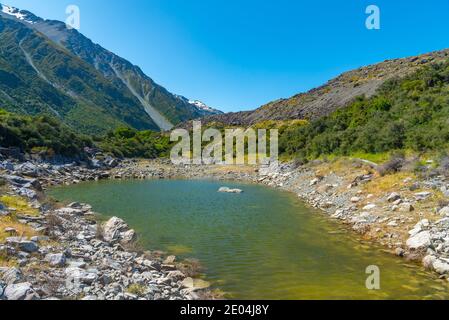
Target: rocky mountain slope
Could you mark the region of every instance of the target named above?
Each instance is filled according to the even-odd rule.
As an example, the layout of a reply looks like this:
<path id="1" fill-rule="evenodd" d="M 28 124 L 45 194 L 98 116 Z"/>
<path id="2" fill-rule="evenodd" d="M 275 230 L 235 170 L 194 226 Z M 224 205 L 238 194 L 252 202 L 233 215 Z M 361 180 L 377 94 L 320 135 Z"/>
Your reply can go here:
<path id="1" fill-rule="evenodd" d="M 328 115 L 339 108 L 345 106 L 359 96 L 371 97 L 382 84 L 386 81 L 395 77 L 402 77 L 411 74 L 419 68 L 428 64 L 449 59 L 449 49 L 448 49 L 402 59 L 388 60 L 381 63 L 364 67 L 344 73 L 338 77 L 331 80 L 321 87 L 313 89 L 306 93 L 302 93 L 287 99 L 281 99 L 267 104 L 253 111 L 232 113 L 210 116 L 204 119 L 203 123 L 220 122 L 229 125 L 249 125 L 268 120 L 282 120 L 301 119 L 314 120 L 324 116 Z"/>
<path id="2" fill-rule="evenodd" d="M 68 29 L 63 22 L 42 19 L 29 12 L 0 4 L 0 105 L 8 110 L 30 114 L 48 113 L 57 116 L 73 127 L 87 133 L 98 133 L 122 125 L 127 125 L 139 129 L 158 129 L 167 130 L 180 122 L 220 112 L 199 107 L 187 99 L 171 93 L 157 84 L 137 66 L 96 44 L 74 29 Z"/>

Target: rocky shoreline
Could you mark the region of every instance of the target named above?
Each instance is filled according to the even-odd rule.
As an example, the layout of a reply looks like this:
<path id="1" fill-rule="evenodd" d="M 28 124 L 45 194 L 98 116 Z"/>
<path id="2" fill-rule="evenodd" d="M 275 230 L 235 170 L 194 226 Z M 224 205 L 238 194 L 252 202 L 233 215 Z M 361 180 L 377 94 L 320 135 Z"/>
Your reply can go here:
<path id="1" fill-rule="evenodd" d="M 120 179 L 138 178 L 163 179 L 210 179 L 249 182 L 261 184 L 295 193 L 303 201 L 314 208 L 319 209 L 334 219 L 346 224 L 363 238 L 381 245 L 392 254 L 410 261 L 421 262 L 426 269 L 436 272 L 440 278 L 449 280 L 449 180 L 446 176 L 434 174 L 427 178 L 419 177 L 408 171 L 392 175 L 383 176 L 376 172 L 375 164 L 361 159 L 346 159 L 341 163 L 334 164 L 324 161 L 315 161 L 308 165 L 298 166 L 293 163 L 273 164 L 265 167 L 211 166 L 173 166 L 167 161 L 134 161 L 126 163 L 113 170 L 113 177 Z"/>
<path id="2" fill-rule="evenodd" d="M 81 300 L 192 300 L 211 297 L 205 289 L 209 286 L 206 282 L 189 276 L 189 266 L 181 262 L 177 262 L 174 256 L 165 257 L 162 253 L 141 250 L 136 244 L 136 233 L 121 219 L 114 217 L 104 223 L 98 222 L 95 214 L 88 204 L 74 203 L 61 207 L 49 202 L 43 191 L 50 186 L 110 178 L 110 167 L 96 168 L 88 168 L 75 165 L 53 165 L 45 163 L 2 161 L 0 165 L 3 198 L 16 200 L 27 199 L 27 203 L 17 208 L 14 203 L 10 206 L 0 202 L 0 221 L 6 221 L 4 229 L 0 231 L 5 240 L 0 242 L 0 268 L 0 300 L 74 299 Z"/>
<path id="3" fill-rule="evenodd" d="M 186 300 L 212 298 L 212 294 L 205 289 L 209 285 L 204 281 L 192 278 L 182 263 L 176 263 L 176 257 L 168 257 L 134 248 L 136 233 L 122 220 L 114 217 L 105 223 L 99 223 L 88 204 L 73 203 L 63 207 L 55 207 L 44 194 L 48 187 L 64 184 L 74 184 L 84 181 L 111 179 L 209 179 L 258 183 L 296 193 L 303 201 L 348 225 L 365 238 L 383 245 L 393 254 L 411 260 L 423 262 L 424 267 L 438 273 L 441 278 L 447 278 L 449 274 L 449 207 L 442 199 L 449 197 L 449 182 L 442 175 L 423 180 L 407 174 L 399 175 L 393 184 L 385 184 L 384 178 L 377 175 L 370 164 L 362 161 L 349 161 L 344 167 L 321 162 L 317 162 L 304 166 L 297 166 L 292 163 L 278 164 L 264 167 L 188 166 L 173 166 L 170 162 L 161 160 L 153 161 L 126 160 L 120 163 L 113 161 L 106 165 L 91 168 L 74 165 L 53 165 L 46 163 L 4 161 L 0 163 L 0 175 L 5 193 L 12 197 L 18 196 L 27 199 L 35 214 L 23 214 L 16 208 L 0 203 L 0 217 L 14 217 L 18 226 L 25 225 L 32 233 L 27 237 L 21 228 L 8 227 L 1 231 L 8 234 L 4 242 L 0 241 L 0 261 L 13 261 L 12 265 L 0 267 L 0 299 L 18 300 L 25 299 L 141 300 Z"/>

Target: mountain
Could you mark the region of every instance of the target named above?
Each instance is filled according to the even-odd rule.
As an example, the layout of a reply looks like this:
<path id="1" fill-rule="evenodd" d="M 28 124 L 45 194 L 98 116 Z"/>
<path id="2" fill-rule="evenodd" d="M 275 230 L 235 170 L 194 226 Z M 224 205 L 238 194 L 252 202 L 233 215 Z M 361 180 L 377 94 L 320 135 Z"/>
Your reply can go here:
<path id="1" fill-rule="evenodd" d="M 218 115 L 223 114 L 223 112 L 217 109 L 211 107 L 207 105 L 201 101 L 197 100 L 191 100 L 184 97 L 178 95 L 178 97 L 196 108 L 198 111 L 199 112 L 203 114 L 203 116 L 214 115 Z"/>
<path id="2" fill-rule="evenodd" d="M 290 120 L 294 119 L 315 120 L 329 114 L 353 101 L 356 97 L 363 96 L 368 98 L 374 95 L 379 88 L 387 81 L 393 78 L 401 78 L 411 74 L 420 68 L 435 62 L 440 62 L 449 59 L 449 49 L 447 49 L 412 57 L 385 61 L 381 63 L 364 67 L 344 73 L 336 78 L 331 80 L 321 87 L 313 89 L 306 93 L 302 93 L 287 99 L 281 99 L 267 104 L 253 111 L 239 112 L 208 116 L 203 119 L 203 123 L 219 122 L 228 125 L 250 125 L 267 120 Z"/>
<path id="3" fill-rule="evenodd" d="M 94 43 L 76 30 L 67 28 L 64 22 L 43 19 L 27 11 L 0 4 L 0 106 L 8 110 L 32 115 L 41 114 L 52 114 L 79 131 L 87 133 L 101 133 L 116 127 L 126 125 L 138 129 L 168 130 L 178 123 L 219 112 L 200 107 L 187 99 L 171 93 L 156 83 L 137 66 Z"/>

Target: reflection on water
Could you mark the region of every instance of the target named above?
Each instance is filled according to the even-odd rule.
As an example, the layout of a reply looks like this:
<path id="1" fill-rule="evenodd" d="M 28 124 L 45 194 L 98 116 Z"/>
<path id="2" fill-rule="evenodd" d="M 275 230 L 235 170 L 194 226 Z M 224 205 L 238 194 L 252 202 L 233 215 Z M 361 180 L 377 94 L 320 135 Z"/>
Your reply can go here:
<path id="1" fill-rule="evenodd" d="M 159 181 L 117 181 L 95 182 L 53 189 L 51 193 L 56 199 L 90 203 L 96 211 L 118 216 L 126 220 L 140 235 L 145 245 L 152 249 L 163 250 L 176 255 L 198 258 L 206 268 L 207 278 L 234 298 L 241 299 L 442 299 L 449 298 L 448 283 L 440 280 L 415 265 L 406 267 L 404 261 L 383 252 L 380 248 L 362 243 L 340 226 L 320 213 L 305 207 L 294 195 L 262 186 L 208 181 Z M 365 284 L 367 277 L 366 268 L 371 265 L 379 266 L 381 273 L 381 290 L 371 291 L 366 289 Z M 244 190 L 244 194 L 225 194 L 216 192 L 223 185 Z"/>

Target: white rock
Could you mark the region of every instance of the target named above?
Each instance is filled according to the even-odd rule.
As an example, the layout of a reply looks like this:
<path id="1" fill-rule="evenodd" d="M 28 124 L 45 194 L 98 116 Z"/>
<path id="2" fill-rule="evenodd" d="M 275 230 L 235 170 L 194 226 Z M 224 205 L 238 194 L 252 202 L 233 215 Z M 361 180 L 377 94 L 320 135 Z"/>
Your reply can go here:
<path id="1" fill-rule="evenodd" d="M 410 212 L 414 211 L 414 208 L 410 203 L 406 202 L 401 204 L 400 203 L 399 210 L 401 212 Z"/>
<path id="2" fill-rule="evenodd" d="M 33 289 L 31 283 L 27 283 L 12 284 L 7 286 L 4 292 L 4 295 L 7 300 L 33 300 L 38 298 L 38 296 Z"/>
<path id="3" fill-rule="evenodd" d="M 420 201 L 425 200 L 431 196 L 433 194 L 430 192 L 419 192 L 421 193 L 416 193 L 415 196 L 416 200 Z"/>
<path id="4" fill-rule="evenodd" d="M 401 197 L 398 193 L 394 192 L 395 193 L 390 194 L 387 199 L 388 202 L 394 202 L 401 199 Z"/>
<path id="5" fill-rule="evenodd" d="M 243 193 L 243 190 L 239 189 L 233 189 L 226 187 L 222 187 L 217 191 L 220 193 Z"/>
<path id="6" fill-rule="evenodd" d="M 366 205 L 363 209 L 365 211 L 369 211 L 375 209 L 377 206 L 374 204 L 370 204 Z"/>
<path id="7" fill-rule="evenodd" d="M 407 247 L 411 250 L 421 250 L 426 249 L 431 245 L 431 241 L 430 232 L 428 231 L 422 231 L 411 237 L 407 240 Z"/>
<path id="8" fill-rule="evenodd" d="M 449 264 L 442 261 L 438 259 L 433 263 L 433 269 L 438 273 L 442 275 L 449 273 Z"/>
<path id="9" fill-rule="evenodd" d="M 449 207 L 445 207 L 443 208 L 439 211 L 439 215 L 447 217 L 449 217 Z"/>
<path id="10" fill-rule="evenodd" d="M 433 265 L 436 260 L 436 258 L 435 257 L 431 255 L 427 255 L 427 256 L 423 258 L 423 266 L 427 269 L 433 271 Z"/>
<path id="11" fill-rule="evenodd" d="M 361 201 L 362 200 L 358 197 L 352 197 L 350 201 L 353 203 L 357 203 Z"/>
<path id="12" fill-rule="evenodd" d="M 45 256 L 45 261 L 47 261 L 50 265 L 51 266 L 57 266 L 61 267 L 65 265 L 66 263 L 66 258 L 64 254 L 62 253 L 58 253 L 56 254 L 47 254 L 46 258 Z"/>

